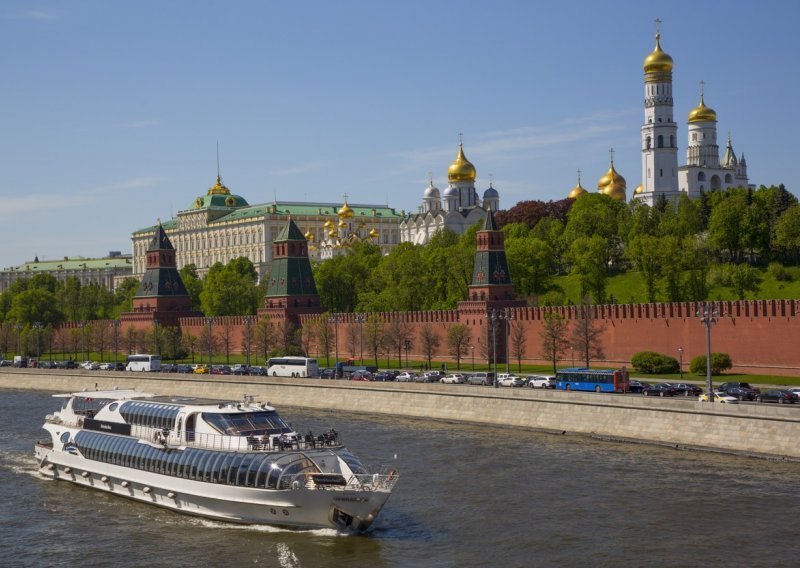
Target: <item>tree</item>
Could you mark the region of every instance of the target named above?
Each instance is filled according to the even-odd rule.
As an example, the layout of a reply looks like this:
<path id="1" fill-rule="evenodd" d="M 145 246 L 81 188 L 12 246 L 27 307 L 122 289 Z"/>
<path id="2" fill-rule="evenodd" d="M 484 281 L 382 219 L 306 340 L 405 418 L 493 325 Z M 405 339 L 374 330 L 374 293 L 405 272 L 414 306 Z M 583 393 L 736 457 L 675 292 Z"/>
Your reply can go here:
<path id="1" fill-rule="evenodd" d="M 775 226 L 775 246 L 780 250 L 789 254 L 793 261 L 797 262 L 800 249 L 800 205 L 794 204 L 789 207 L 777 220 Z"/>
<path id="2" fill-rule="evenodd" d="M 198 336 L 198 350 L 210 364 L 215 354 L 219 349 L 220 342 L 218 337 L 214 330 L 214 323 L 213 318 L 209 318 L 209 322 L 207 325 L 203 325 Z"/>
<path id="3" fill-rule="evenodd" d="M 744 245 L 745 225 L 747 214 L 747 206 L 745 202 L 745 196 L 740 192 L 727 194 L 719 194 L 713 206 L 709 220 L 709 243 L 721 252 L 726 251 L 730 260 L 734 262 L 741 262 Z"/>
<path id="4" fill-rule="evenodd" d="M 359 326 L 351 321 L 346 327 L 345 335 L 349 351 L 353 359 L 358 359 L 358 351 L 360 335 L 359 334 Z"/>
<path id="5" fill-rule="evenodd" d="M 222 319 L 221 325 L 219 326 L 220 330 L 219 338 L 221 347 L 224 352 L 226 359 L 226 364 L 230 365 L 230 356 L 233 339 L 233 327 L 228 317 Z"/>
<path id="6" fill-rule="evenodd" d="M 737 264 L 735 265 L 728 265 L 726 269 L 731 286 L 738 300 L 744 300 L 748 292 L 758 293 L 762 279 L 758 271 L 754 268 L 747 264 Z"/>
<path id="7" fill-rule="evenodd" d="M 378 357 L 384 347 L 385 339 L 383 325 L 379 317 L 375 314 L 371 314 L 364 325 L 364 338 L 368 351 L 374 359 L 376 368 L 378 365 Z"/>
<path id="8" fill-rule="evenodd" d="M 138 343 L 139 335 L 136 329 L 133 325 L 129 325 L 125 332 L 125 339 L 127 343 L 128 349 L 128 354 L 133 354 L 137 352 L 136 348 Z"/>
<path id="9" fill-rule="evenodd" d="M 422 326 L 420 333 L 420 340 L 422 352 L 427 361 L 428 369 L 432 368 L 432 360 L 440 345 L 441 339 L 434 328 L 429 323 Z"/>
<path id="10" fill-rule="evenodd" d="M 330 367 L 330 353 L 333 347 L 334 337 L 334 332 L 330 319 L 330 315 L 326 312 L 314 321 L 314 329 L 317 340 L 317 346 L 321 355 L 324 355 L 326 362 L 326 366 Z"/>
<path id="11" fill-rule="evenodd" d="M 462 357 L 467 355 L 472 338 L 470 328 L 464 324 L 454 324 L 448 329 L 447 336 L 448 353 L 456 358 L 457 367 L 460 371 L 460 362 Z"/>
<path id="12" fill-rule="evenodd" d="M 299 338 L 299 343 L 304 355 L 308 357 L 311 351 L 311 347 L 316 338 L 315 327 L 312 323 L 306 322 L 299 331 L 300 333 Z"/>
<path id="13" fill-rule="evenodd" d="M 21 292 L 13 296 L 10 308 L 6 317 L 7 321 L 25 325 L 31 325 L 38 322 L 44 325 L 58 325 L 63 319 L 56 296 L 52 293 L 44 289 L 33 288 Z"/>
<path id="14" fill-rule="evenodd" d="M 511 330 L 509 336 L 510 346 L 512 356 L 518 361 L 518 372 L 521 372 L 521 362 L 525 355 L 527 339 L 524 326 L 521 322 L 515 320 L 509 323 Z"/>
<path id="15" fill-rule="evenodd" d="M 565 350 L 569 345 L 567 340 L 568 326 L 568 322 L 559 314 L 555 312 L 547 312 L 544 316 L 540 334 L 542 342 L 541 345 L 541 355 L 546 359 L 551 361 L 553 365 L 553 373 L 555 374 L 557 370 L 557 363 L 563 356 Z"/>
<path id="16" fill-rule="evenodd" d="M 662 273 L 663 248 L 659 237 L 646 234 L 640 234 L 633 237 L 628 244 L 625 251 L 625 255 L 641 273 L 645 282 L 648 302 L 657 302 L 657 282 Z"/>
<path id="17" fill-rule="evenodd" d="M 583 236 L 575 239 L 572 243 L 567 254 L 567 258 L 572 264 L 571 273 L 578 276 L 580 282 L 581 298 L 590 294 L 596 303 L 600 304 L 605 303 L 606 295 L 606 285 L 608 277 L 608 240 L 599 235 L 588 237 Z"/>
<path id="18" fill-rule="evenodd" d="M 412 344 L 412 337 L 413 329 L 410 323 L 404 320 L 402 314 L 395 314 L 390 322 L 386 331 L 386 338 L 389 345 L 397 351 L 398 359 L 402 364 L 402 352 L 405 347 L 407 353 Z"/>
<path id="19" fill-rule="evenodd" d="M 256 283 L 256 274 L 252 264 L 248 259 L 241 257 L 231 261 L 226 265 L 217 262 L 210 268 L 200 296 L 203 307 L 204 313 L 211 316 L 236 315 L 247 315 L 254 314 L 258 306 L 258 301 Z"/>
<path id="20" fill-rule="evenodd" d="M 172 326 L 168 326 L 163 329 L 164 350 L 163 354 L 165 358 L 172 359 L 173 362 L 185 356 L 185 354 L 182 349 L 182 340 L 179 328 Z"/>
<path id="21" fill-rule="evenodd" d="M 538 295 L 546 292 L 550 287 L 555 269 L 553 248 L 545 241 L 537 238 L 527 236 L 522 238 L 508 238 L 505 244 L 506 254 L 510 271 L 518 293 L 526 296 L 534 294 Z"/>
<path id="22" fill-rule="evenodd" d="M 260 318 L 255 327 L 255 342 L 266 363 L 270 353 L 274 346 L 275 342 L 275 330 L 269 317 L 265 316 Z"/>
<path id="23" fill-rule="evenodd" d="M 247 366 L 250 366 L 251 356 L 256 344 L 255 331 L 253 323 L 255 316 L 245 316 L 244 325 L 242 329 L 241 348 L 246 357 Z"/>
<path id="24" fill-rule="evenodd" d="M 179 274 L 191 300 L 192 309 L 200 310 L 201 306 L 200 296 L 203 290 L 204 285 L 197 273 L 197 268 L 195 264 L 191 263 L 180 269 Z"/>
<path id="25" fill-rule="evenodd" d="M 571 346 L 582 355 L 585 362 L 585 366 L 588 368 L 592 359 L 599 359 L 605 357 L 601 341 L 602 328 L 595 318 L 595 314 L 594 307 L 590 305 L 588 297 L 580 304 L 576 308 L 576 317 L 573 321 L 573 326 L 571 338 Z"/>
<path id="26" fill-rule="evenodd" d="M 182 342 L 184 347 L 188 352 L 191 358 L 192 363 L 196 362 L 195 361 L 195 354 L 198 341 L 198 337 L 190 332 L 182 333 Z"/>
<path id="27" fill-rule="evenodd" d="M 107 347 L 108 340 L 108 336 L 112 323 L 106 320 L 102 320 L 95 323 L 93 331 L 93 338 L 94 344 L 100 354 L 101 361 L 104 361 L 104 353 Z"/>

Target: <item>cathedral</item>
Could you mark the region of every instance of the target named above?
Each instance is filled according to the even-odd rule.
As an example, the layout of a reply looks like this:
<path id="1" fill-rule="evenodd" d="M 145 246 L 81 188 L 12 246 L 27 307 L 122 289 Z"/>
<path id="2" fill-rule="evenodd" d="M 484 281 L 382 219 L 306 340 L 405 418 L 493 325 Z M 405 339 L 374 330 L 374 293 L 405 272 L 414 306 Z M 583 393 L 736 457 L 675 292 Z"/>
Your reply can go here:
<path id="1" fill-rule="evenodd" d="M 434 233 L 444 228 L 450 229 L 457 234 L 463 234 L 474 224 L 485 219 L 488 210 L 497 211 L 499 207 L 499 194 L 490 181 L 489 187 L 483 193 L 481 201 L 475 188 L 475 182 L 477 175 L 476 168 L 466 157 L 463 150 L 463 144 L 459 144 L 458 156 L 448 169 L 448 188 L 441 194 L 439 189 L 434 186 L 431 178 L 428 186 L 424 191 L 421 205 L 417 214 L 408 214 L 400 221 L 400 241 L 426 245 Z"/>
<path id="2" fill-rule="evenodd" d="M 641 128 L 642 182 L 634 191 L 634 198 L 652 206 L 662 197 L 673 201 L 682 193 L 693 199 L 708 191 L 738 187 L 753 187 L 748 181 L 746 160 L 743 154 L 737 158 L 729 134 L 723 156 L 720 160 L 717 136 L 717 113 L 705 103 L 704 85 L 701 81 L 700 103 L 687 114 L 688 140 L 685 165 L 678 167 L 677 124 L 674 120 L 672 88 L 673 58 L 660 47 L 660 34 L 657 29 L 655 49 L 645 58 L 643 65 L 645 94 L 644 105 L 644 122 Z M 598 182 L 598 191 L 621 201 L 627 200 L 625 179 L 615 170 L 612 153 L 610 169 Z M 568 197 L 577 198 L 588 191 L 581 186 L 579 177 L 577 186 L 570 191 Z"/>

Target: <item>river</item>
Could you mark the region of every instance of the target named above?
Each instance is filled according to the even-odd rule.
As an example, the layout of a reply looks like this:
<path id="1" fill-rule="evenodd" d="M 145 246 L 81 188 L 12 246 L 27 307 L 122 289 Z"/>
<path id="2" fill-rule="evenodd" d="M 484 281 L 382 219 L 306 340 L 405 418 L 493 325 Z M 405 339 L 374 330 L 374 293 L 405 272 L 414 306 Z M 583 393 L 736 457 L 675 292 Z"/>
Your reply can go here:
<path id="1" fill-rule="evenodd" d="M 294 531 L 263 526 L 249 527 L 201 520 L 38 476 L 31 446 L 42 434 L 43 416 L 59 408 L 59 401 L 41 392 L 0 390 L 0 528 L 0 565 L 9 566 L 217 567 L 272 566 L 286 568 L 338 566 L 370 567 L 685 566 L 788 566 L 797 564 L 797 515 L 800 504 L 800 464 L 520 430 L 360 414 L 348 414 L 285 408 L 272 401 L 297 430 L 322 430 L 334 425 L 346 445 L 366 463 L 392 463 L 402 475 L 391 498 L 367 535 L 341 535 L 332 530 Z"/>

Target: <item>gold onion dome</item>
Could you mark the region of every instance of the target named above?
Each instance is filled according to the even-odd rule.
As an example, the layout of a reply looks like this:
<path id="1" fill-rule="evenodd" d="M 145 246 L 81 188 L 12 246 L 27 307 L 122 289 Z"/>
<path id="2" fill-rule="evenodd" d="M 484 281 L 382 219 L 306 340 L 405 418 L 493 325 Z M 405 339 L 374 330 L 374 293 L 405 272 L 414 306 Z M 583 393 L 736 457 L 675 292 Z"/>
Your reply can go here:
<path id="1" fill-rule="evenodd" d="M 370 230 L 369 235 L 369 237 L 372 238 L 376 238 L 379 236 L 379 232 L 374 227 Z"/>
<path id="2" fill-rule="evenodd" d="M 304 235 L 304 238 L 309 241 L 313 241 L 314 240 L 314 236 L 309 229 Z"/>
<path id="3" fill-rule="evenodd" d="M 328 236 L 331 238 L 335 238 L 337 234 L 336 230 L 331 229 L 328 233 Z"/>
<path id="4" fill-rule="evenodd" d="M 612 180 L 606 187 L 603 193 L 604 193 L 613 199 L 621 201 L 626 201 L 626 189 L 625 182 L 623 178 L 621 178 L 621 181 L 616 180 Z"/>
<path id="5" fill-rule="evenodd" d="M 640 184 L 635 188 L 634 193 L 634 194 L 638 195 L 642 193 L 643 193 L 643 186 L 644 185 Z"/>
<path id="6" fill-rule="evenodd" d="M 626 189 L 626 179 L 616 171 L 612 159 L 609 170 L 598 180 L 598 191 L 601 193 L 607 193 L 607 188 L 612 182 L 622 186 L 622 190 Z"/>
<path id="7" fill-rule="evenodd" d="M 645 73 L 650 73 L 671 72 L 673 68 L 673 59 L 661 49 L 660 42 L 660 34 L 656 33 L 656 45 L 654 51 L 645 58 L 643 65 Z"/>
<path id="8" fill-rule="evenodd" d="M 323 225 L 325 229 L 329 230 L 333 229 L 334 226 L 334 222 L 330 219 L 328 219 Z"/>
<path id="9" fill-rule="evenodd" d="M 577 185 L 572 189 L 568 195 L 568 199 L 576 199 L 582 195 L 583 195 L 589 192 L 586 189 L 582 187 L 580 180 L 580 174 L 578 177 Z"/>
<path id="10" fill-rule="evenodd" d="M 448 167 L 448 180 L 451 182 L 465 181 L 474 182 L 476 178 L 476 169 L 474 165 L 466 159 L 463 150 L 463 145 L 460 143 L 457 159 Z"/>
<path id="11" fill-rule="evenodd" d="M 210 188 L 207 193 L 209 195 L 230 195 L 230 190 L 223 184 L 222 184 L 220 176 L 218 174 L 215 185 Z"/>
<path id="12" fill-rule="evenodd" d="M 343 206 L 338 210 L 338 216 L 343 219 L 349 219 L 354 217 L 354 213 L 347 203 L 346 201 Z"/>
<path id="13" fill-rule="evenodd" d="M 711 108 L 705 105 L 703 95 L 701 94 L 700 102 L 698 106 L 691 111 L 688 116 L 688 122 L 692 123 L 695 122 L 716 121 L 717 117 L 716 112 Z"/>
<path id="14" fill-rule="evenodd" d="M 347 223 L 343 218 L 338 224 L 339 228 L 344 229 L 347 227 Z"/>

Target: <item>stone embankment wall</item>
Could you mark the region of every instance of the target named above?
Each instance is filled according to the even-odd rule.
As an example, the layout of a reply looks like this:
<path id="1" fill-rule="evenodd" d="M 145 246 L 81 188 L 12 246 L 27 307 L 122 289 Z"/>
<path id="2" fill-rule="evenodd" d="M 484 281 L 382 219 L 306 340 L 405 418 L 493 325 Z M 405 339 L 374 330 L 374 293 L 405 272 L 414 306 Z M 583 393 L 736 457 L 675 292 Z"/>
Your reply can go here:
<path id="1" fill-rule="evenodd" d="M 67 392 L 88 389 L 134 388 L 156 394 L 178 394 L 238 401 L 246 394 L 280 407 L 297 407 L 414 417 L 528 428 L 707 449 L 800 459 L 800 408 L 775 405 L 708 405 L 689 398 L 659 399 L 631 396 L 522 389 L 498 389 L 452 385 L 401 383 L 356 383 L 307 379 L 268 379 L 249 377 L 198 377 L 179 375 L 23 370 L 2 368 L 0 372 L 0 388 L 41 390 L 55 392 Z"/>

